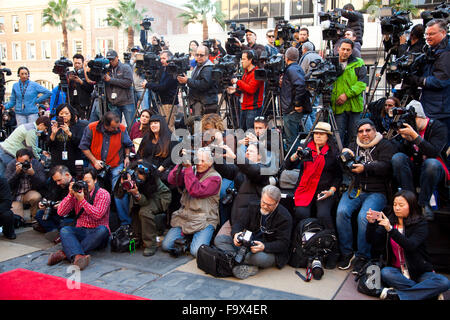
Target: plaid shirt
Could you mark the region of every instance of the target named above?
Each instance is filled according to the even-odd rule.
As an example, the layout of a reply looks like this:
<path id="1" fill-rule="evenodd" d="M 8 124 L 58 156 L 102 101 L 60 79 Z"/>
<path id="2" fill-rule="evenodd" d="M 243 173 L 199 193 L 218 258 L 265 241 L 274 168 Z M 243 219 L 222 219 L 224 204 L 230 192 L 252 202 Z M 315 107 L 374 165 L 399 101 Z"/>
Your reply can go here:
<path id="1" fill-rule="evenodd" d="M 79 218 L 78 216 L 76 227 L 95 228 L 102 225 L 109 229 L 109 222 L 110 204 L 111 200 L 110 195 L 105 189 L 99 188 L 92 206 L 85 198 L 80 203 L 74 196 L 69 193 L 62 201 L 58 207 L 57 211 L 58 215 L 63 216 L 67 215 L 74 209 L 77 216 L 82 208 L 85 209 Z M 92 197 L 94 190 L 89 194 Z"/>

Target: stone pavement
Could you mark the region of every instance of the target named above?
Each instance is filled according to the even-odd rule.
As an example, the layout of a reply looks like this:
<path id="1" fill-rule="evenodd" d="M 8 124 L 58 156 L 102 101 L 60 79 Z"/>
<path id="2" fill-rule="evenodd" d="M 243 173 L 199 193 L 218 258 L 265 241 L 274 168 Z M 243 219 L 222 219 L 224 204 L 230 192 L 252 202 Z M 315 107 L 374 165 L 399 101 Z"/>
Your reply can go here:
<path id="1" fill-rule="evenodd" d="M 325 274 L 320 281 L 316 280 L 306 283 L 295 274 L 295 269 L 287 266 L 280 270 L 276 268 L 263 270 L 256 275 L 245 280 L 239 280 L 235 278 L 213 278 L 197 268 L 195 260 L 189 255 L 174 258 L 168 254 L 160 250 L 152 257 L 144 257 L 141 249 L 132 254 L 111 252 L 109 247 L 103 250 L 93 252 L 90 265 L 81 272 L 81 282 L 111 290 L 155 300 L 318 300 L 368 300 L 372 298 L 359 294 L 356 290 L 356 283 L 351 272 L 338 270 L 325 270 Z M 43 234 L 38 233 L 31 228 L 16 229 L 17 239 L 12 241 L 0 236 L 0 273 L 18 268 L 22 268 L 65 278 L 70 278 L 69 262 L 65 261 L 53 266 L 47 266 L 46 262 L 50 254 L 61 248 L 60 244 L 55 246 L 44 238 Z M 298 269 L 304 275 L 306 269 Z M 448 299 L 450 295 L 446 294 Z"/>

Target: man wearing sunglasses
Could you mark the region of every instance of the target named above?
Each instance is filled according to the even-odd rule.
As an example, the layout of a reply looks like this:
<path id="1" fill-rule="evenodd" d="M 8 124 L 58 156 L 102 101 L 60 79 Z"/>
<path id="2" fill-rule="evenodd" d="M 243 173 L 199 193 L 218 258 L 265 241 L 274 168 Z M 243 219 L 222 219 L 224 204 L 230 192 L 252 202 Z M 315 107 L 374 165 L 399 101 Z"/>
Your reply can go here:
<path id="1" fill-rule="evenodd" d="M 212 80 L 212 71 L 214 64 L 209 59 L 209 48 L 203 45 L 199 45 L 195 54 L 197 65 L 192 72 L 191 78 L 189 78 L 185 75 L 178 75 L 177 79 L 180 84 L 185 84 L 189 87 L 188 100 L 188 104 L 195 116 L 203 116 L 204 114 L 217 112 L 218 92 L 217 82 Z"/>
<path id="2" fill-rule="evenodd" d="M 353 273 L 357 274 L 361 268 L 371 257 L 371 248 L 366 239 L 366 229 L 368 222 L 366 218 L 366 214 L 369 209 L 377 211 L 381 211 L 387 203 L 387 191 L 391 185 L 386 183 L 391 173 L 391 159 L 394 153 L 393 145 L 377 131 L 374 123 L 369 119 L 363 119 L 358 122 L 356 127 L 357 135 L 356 141 L 350 144 L 348 148 L 342 149 L 341 159 L 346 155 L 351 155 L 355 158 L 360 157 L 350 168 L 344 167 L 349 170 L 354 182 L 352 187 L 342 195 L 337 209 L 336 220 L 336 224 L 339 237 L 341 256 L 338 266 L 339 269 L 344 270 L 350 268 L 354 259 Z M 353 253 L 353 240 L 352 217 L 354 213 L 358 213 L 357 222 L 357 251 Z"/>
<path id="3" fill-rule="evenodd" d="M 268 57 L 273 56 L 271 55 L 276 55 L 280 52 L 279 51 L 275 46 L 275 38 L 274 31 L 275 30 L 271 29 L 266 32 L 267 44 L 265 45 L 265 49 Z"/>
<path id="4" fill-rule="evenodd" d="M 236 278 L 245 279 L 257 273 L 260 268 L 268 268 L 276 266 L 280 269 L 285 266 L 288 261 L 289 255 L 288 250 L 291 238 L 292 222 L 292 217 L 286 208 L 279 204 L 281 197 L 281 193 L 278 187 L 271 185 L 267 185 L 262 190 L 261 198 L 258 205 L 253 203 L 248 206 L 248 210 L 242 212 L 242 214 L 237 216 L 232 225 L 231 236 L 222 236 L 220 241 L 215 241 L 216 246 L 228 252 L 235 253 L 245 244 L 239 239 L 244 234 L 244 230 L 251 231 L 251 246 L 247 249 L 243 259 L 243 263 L 233 268 L 233 273 Z"/>

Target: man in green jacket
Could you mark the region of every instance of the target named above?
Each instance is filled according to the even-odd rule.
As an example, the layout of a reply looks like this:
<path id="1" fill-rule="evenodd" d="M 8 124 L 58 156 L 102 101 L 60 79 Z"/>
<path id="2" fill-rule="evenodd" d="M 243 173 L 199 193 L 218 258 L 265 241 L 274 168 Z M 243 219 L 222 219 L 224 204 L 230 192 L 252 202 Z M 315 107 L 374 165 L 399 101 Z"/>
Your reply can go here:
<path id="1" fill-rule="evenodd" d="M 339 59 L 343 72 L 337 79 L 334 84 L 331 98 L 332 106 L 339 132 L 343 145 L 347 145 L 355 139 L 355 132 L 356 122 L 360 119 L 360 114 L 363 110 L 364 101 L 363 96 L 367 83 L 367 71 L 364 62 L 361 58 L 357 58 L 352 55 L 354 43 L 348 39 L 343 39 L 339 48 Z"/>

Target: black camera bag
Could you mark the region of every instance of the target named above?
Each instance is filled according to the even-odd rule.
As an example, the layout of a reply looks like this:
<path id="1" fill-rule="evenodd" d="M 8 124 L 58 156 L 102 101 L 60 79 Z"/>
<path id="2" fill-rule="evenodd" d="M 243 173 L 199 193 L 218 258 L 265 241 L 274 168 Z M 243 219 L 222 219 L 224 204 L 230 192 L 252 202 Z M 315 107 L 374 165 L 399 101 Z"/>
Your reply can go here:
<path id="1" fill-rule="evenodd" d="M 335 251 L 337 247 L 337 240 L 336 236 L 332 230 L 326 229 L 322 225 L 317 218 L 307 218 L 300 221 L 295 229 L 291 243 L 290 256 L 288 264 L 293 267 L 298 268 L 305 268 L 308 266 L 308 262 L 313 260 L 316 258 L 321 258 L 321 260 L 325 261 L 329 254 Z M 304 243 L 303 240 L 305 232 L 316 233 Z"/>
<path id="2" fill-rule="evenodd" d="M 374 270 L 369 267 L 376 266 L 381 270 L 385 265 L 380 261 L 371 260 L 367 262 L 360 270 L 356 276 L 354 280 L 358 282 L 357 287 L 358 292 L 373 297 L 379 297 L 382 291 L 382 287 L 377 289 L 378 288 L 369 288 L 368 283 L 373 282 L 372 278 L 371 278 L 374 273 L 370 270 Z M 381 277 L 381 273 L 377 276 Z"/>
<path id="3" fill-rule="evenodd" d="M 130 228 L 129 227 L 121 226 L 116 231 L 111 234 L 111 251 L 116 252 L 133 252 L 136 246 L 135 239 L 133 239 L 133 235 Z M 130 245 L 131 242 L 131 247 Z"/>
<path id="4" fill-rule="evenodd" d="M 226 277 L 233 276 L 232 270 L 235 265 L 234 255 L 226 252 L 214 246 L 201 245 L 197 253 L 197 267 L 207 273 L 215 277 Z"/>

